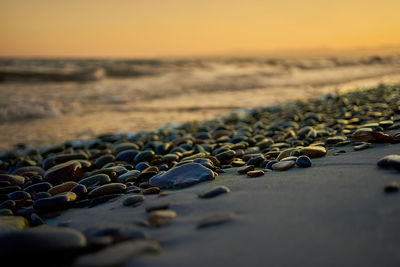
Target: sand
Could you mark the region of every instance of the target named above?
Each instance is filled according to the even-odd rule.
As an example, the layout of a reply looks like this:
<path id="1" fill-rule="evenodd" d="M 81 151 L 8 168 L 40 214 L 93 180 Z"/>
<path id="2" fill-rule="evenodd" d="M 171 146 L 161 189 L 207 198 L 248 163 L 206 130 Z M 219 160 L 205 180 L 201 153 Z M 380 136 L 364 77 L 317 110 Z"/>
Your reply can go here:
<path id="1" fill-rule="evenodd" d="M 296 168 L 283 172 L 270 172 L 261 177 L 253 178 L 236 174 L 236 168 L 229 169 L 211 182 L 206 182 L 184 189 L 167 191 L 168 195 L 162 198 L 155 196 L 146 196 L 145 204 L 135 208 L 121 206 L 125 196 L 115 201 L 90 208 L 68 210 L 55 219 L 48 220 L 49 224 L 63 224 L 84 231 L 95 226 L 133 227 L 150 234 L 152 238 L 161 241 L 162 250 L 161 254 L 141 256 L 127 263 L 127 266 L 377 266 L 400 266 L 400 208 L 398 204 L 400 200 L 400 193 L 386 194 L 382 190 L 386 183 L 399 180 L 399 171 L 378 169 L 375 163 L 383 156 L 399 152 L 400 145 L 378 145 L 367 150 L 355 152 L 349 147 L 333 148 L 327 157 L 313 160 L 313 167 L 305 169 Z M 178 215 L 176 220 L 160 228 L 152 228 L 136 226 L 133 221 L 146 219 L 145 205 L 161 200 L 170 202 L 172 210 L 176 211 Z M 197 222 L 206 215 L 226 211 L 234 212 L 236 216 L 233 220 L 224 224 L 203 229 L 196 229 Z M 232 189 L 230 193 L 210 199 L 199 199 L 197 194 L 216 185 L 225 185 Z M 333 157 L 333 152 L 344 149 L 349 152 Z"/>

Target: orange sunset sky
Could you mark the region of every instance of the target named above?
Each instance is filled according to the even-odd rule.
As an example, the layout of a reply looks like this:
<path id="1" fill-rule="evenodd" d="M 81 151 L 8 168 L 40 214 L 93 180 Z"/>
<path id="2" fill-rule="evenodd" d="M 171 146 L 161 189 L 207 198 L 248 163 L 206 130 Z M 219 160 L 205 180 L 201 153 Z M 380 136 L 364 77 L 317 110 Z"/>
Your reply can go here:
<path id="1" fill-rule="evenodd" d="M 343 49 L 353 49 L 359 47 L 374 47 L 400 44 L 400 0 L 305 0 L 301 1 L 289 0 L 249 0 L 243 1 L 229 0 L 84 0 L 0 0 L 0 57 L 26 56 L 53 57 L 138 57 L 210 55 L 245 52 L 263 52 L 275 50 L 296 50 L 320 48 Z"/>

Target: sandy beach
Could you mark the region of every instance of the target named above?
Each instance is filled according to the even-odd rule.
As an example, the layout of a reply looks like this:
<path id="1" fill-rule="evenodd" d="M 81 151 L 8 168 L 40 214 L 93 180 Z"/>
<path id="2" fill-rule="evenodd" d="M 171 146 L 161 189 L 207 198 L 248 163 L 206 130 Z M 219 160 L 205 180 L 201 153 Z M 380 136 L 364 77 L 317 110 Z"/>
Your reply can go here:
<path id="1" fill-rule="evenodd" d="M 399 266 L 400 237 L 396 228 L 400 220 L 400 211 L 397 204 L 400 194 L 399 170 L 400 84 L 381 85 L 363 90 L 356 90 L 272 106 L 237 111 L 208 121 L 187 123 L 135 134 L 110 134 L 43 147 L 21 147 L 0 154 L 0 256 L 5 262 L 39 264 L 46 266 L 241 266 L 248 264 L 255 266 L 271 265 L 276 266 Z M 28 257 L 17 257 L 21 252 Z"/>
<path id="2" fill-rule="evenodd" d="M 400 221 L 400 210 L 397 204 L 400 198 L 400 194 L 388 195 L 383 192 L 384 185 L 390 182 L 399 181 L 399 172 L 392 170 L 384 170 L 377 168 L 376 163 L 380 158 L 389 154 L 398 154 L 400 145 L 379 145 L 366 151 L 353 152 L 351 148 L 343 148 L 351 152 L 312 161 L 313 167 L 306 169 L 297 168 L 286 172 L 272 172 L 257 178 L 249 178 L 245 175 L 238 175 L 235 168 L 219 175 L 215 181 L 203 183 L 183 190 L 167 190 L 168 195 L 161 198 L 157 196 L 147 196 L 144 204 L 135 208 L 122 206 L 123 198 L 118 199 L 114 202 L 89 209 L 73 209 L 52 220 L 47 220 L 50 225 L 64 225 L 84 231 L 94 227 L 94 220 L 97 228 L 112 228 L 142 231 L 160 240 L 163 250 L 157 254 L 145 255 L 129 261 L 123 266 L 267 266 L 398 266 L 400 258 L 397 252 L 400 247 L 398 225 Z M 178 218 L 162 228 L 138 226 L 135 222 L 147 219 L 146 206 L 159 202 L 170 202 L 170 208 L 178 213 Z M 235 212 L 235 218 L 224 224 L 202 229 L 195 228 L 197 224 L 204 216 L 223 212 Z M 232 189 L 230 193 L 210 199 L 199 199 L 198 193 L 217 185 L 224 185 Z"/>

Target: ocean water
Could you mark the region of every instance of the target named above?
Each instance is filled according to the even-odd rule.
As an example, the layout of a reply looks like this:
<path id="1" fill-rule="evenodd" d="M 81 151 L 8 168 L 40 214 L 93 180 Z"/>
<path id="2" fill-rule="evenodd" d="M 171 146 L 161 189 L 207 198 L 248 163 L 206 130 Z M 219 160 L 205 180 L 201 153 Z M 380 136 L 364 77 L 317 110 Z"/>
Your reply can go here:
<path id="1" fill-rule="evenodd" d="M 75 138 L 83 138 L 106 132 L 133 132 L 157 128 L 169 122 L 180 122 L 209 119 L 238 109 L 258 107 L 311 97 L 353 88 L 374 85 L 380 82 L 393 82 L 400 81 L 400 55 L 380 56 L 372 55 L 355 57 L 318 57 L 288 58 L 256 57 L 248 58 L 240 57 L 176 59 L 132 60 L 79 59 L 0 59 L 0 148 L 9 148 L 17 143 L 36 144 L 48 144 Z"/>

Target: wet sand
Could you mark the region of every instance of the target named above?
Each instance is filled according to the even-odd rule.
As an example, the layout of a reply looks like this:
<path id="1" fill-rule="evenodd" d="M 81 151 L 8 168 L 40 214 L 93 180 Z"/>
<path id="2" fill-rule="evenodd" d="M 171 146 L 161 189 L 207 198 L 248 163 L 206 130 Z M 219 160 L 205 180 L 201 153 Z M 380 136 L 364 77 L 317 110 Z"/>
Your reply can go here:
<path id="1" fill-rule="evenodd" d="M 123 266 L 334 266 L 399 266 L 400 237 L 398 227 L 400 221 L 399 194 L 388 195 L 383 192 L 383 187 L 386 183 L 399 180 L 399 173 L 394 170 L 377 169 L 376 163 L 380 158 L 388 154 L 398 153 L 400 145 L 378 145 L 370 149 L 353 153 L 350 147 L 333 148 L 330 154 L 339 149 L 349 151 L 345 154 L 313 160 L 313 167 L 305 169 L 295 168 L 285 172 L 271 172 L 255 179 L 236 174 L 236 168 L 228 170 L 211 182 L 206 182 L 181 190 L 167 190 L 168 195 L 162 198 L 155 196 L 146 196 L 146 202 L 165 201 L 171 202 L 171 209 L 177 211 L 178 218 L 161 228 L 141 227 L 133 223 L 138 220 L 147 219 L 145 204 L 135 208 L 122 206 L 123 197 L 113 202 L 88 209 L 71 209 L 48 223 L 55 225 L 62 223 L 82 231 L 92 228 L 95 220 L 97 228 L 105 227 L 130 228 L 142 231 L 161 240 L 162 253 L 154 255 L 144 255 L 131 261 Z M 237 215 L 231 222 L 203 229 L 196 229 L 196 224 L 206 215 L 226 211 L 233 212 Z M 197 194 L 216 185 L 227 185 L 232 192 L 210 199 L 199 199 Z"/>

